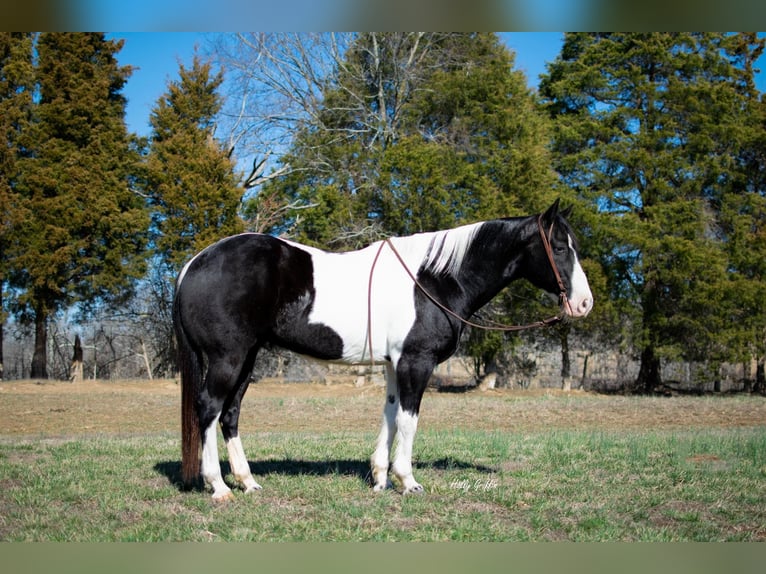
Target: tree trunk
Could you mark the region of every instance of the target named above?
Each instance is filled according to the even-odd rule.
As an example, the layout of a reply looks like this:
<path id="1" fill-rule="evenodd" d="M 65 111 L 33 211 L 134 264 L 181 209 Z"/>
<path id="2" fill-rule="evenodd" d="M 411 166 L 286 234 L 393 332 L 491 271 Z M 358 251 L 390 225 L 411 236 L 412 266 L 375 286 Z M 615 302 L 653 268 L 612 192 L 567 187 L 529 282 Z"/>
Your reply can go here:
<path id="1" fill-rule="evenodd" d="M 571 374 L 571 363 L 569 342 L 568 337 L 571 327 L 567 324 L 560 326 L 559 329 L 559 338 L 561 346 L 561 369 L 562 385 L 567 391 L 571 384 L 569 378 Z"/>
<path id="2" fill-rule="evenodd" d="M 147 373 L 148 379 L 153 381 L 153 377 L 151 365 L 145 343 L 143 339 L 140 340 L 142 351 L 142 355 Z"/>
<path id="3" fill-rule="evenodd" d="M 84 378 L 83 369 L 83 351 L 80 336 L 76 335 L 74 346 L 74 350 L 71 368 L 70 371 L 70 380 L 73 382 L 82 382 Z"/>
<path id="4" fill-rule="evenodd" d="M 587 378 L 587 374 L 588 364 L 591 354 L 587 353 L 584 358 L 583 368 L 581 381 L 580 386 L 584 390 L 585 386 Z"/>
<path id="5" fill-rule="evenodd" d="M 4 373 L 3 349 L 4 337 L 4 319 L 0 323 L 0 381 L 3 381 Z M 0 281 L 0 314 L 2 314 L 2 307 L 3 303 L 2 298 L 2 281 Z"/>
<path id="6" fill-rule="evenodd" d="M 561 377 L 565 379 L 572 374 L 572 361 L 569 356 L 569 332 L 570 328 L 569 325 L 565 325 L 559 328 L 559 340 L 561 343 Z"/>
<path id="7" fill-rule="evenodd" d="M 35 311 L 35 336 L 34 351 L 32 359 L 31 372 L 31 378 L 48 379 L 47 366 L 47 315 L 42 304 L 37 304 Z"/>
<path id="8" fill-rule="evenodd" d="M 647 345 L 642 352 L 641 357 L 641 362 L 638 377 L 636 381 L 635 390 L 639 393 L 648 394 L 653 393 L 656 388 L 661 384 L 660 365 L 660 360 L 655 354 L 654 349 L 651 345 Z"/>
<path id="9" fill-rule="evenodd" d="M 755 384 L 753 392 L 762 394 L 766 394 L 766 383 L 765 364 L 764 357 L 762 357 L 757 361 Z"/>
<path id="10" fill-rule="evenodd" d="M 643 328 L 646 332 L 646 337 L 640 360 L 640 370 L 634 388 L 635 393 L 650 394 L 661 384 L 660 361 L 655 352 L 657 341 L 661 336 L 658 332 L 658 326 L 660 314 L 658 290 L 655 279 L 646 279 L 643 288 L 642 296 L 643 316 Z M 646 269 L 645 274 L 654 276 L 656 272 L 651 269 Z"/>

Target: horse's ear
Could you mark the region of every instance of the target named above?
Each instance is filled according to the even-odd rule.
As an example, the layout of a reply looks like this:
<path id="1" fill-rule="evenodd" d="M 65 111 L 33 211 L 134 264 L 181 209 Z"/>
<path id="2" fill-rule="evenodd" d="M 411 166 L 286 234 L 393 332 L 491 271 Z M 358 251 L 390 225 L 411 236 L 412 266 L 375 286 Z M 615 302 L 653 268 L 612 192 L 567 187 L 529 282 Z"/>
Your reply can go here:
<path id="1" fill-rule="evenodd" d="M 549 224 L 552 224 L 559 211 L 559 199 L 556 200 L 547 210 L 543 215 L 543 221 Z"/>
<path id="2" fill-rule="evenodd" d="M 573 206 L 571 205 L 567 207 L 562 211 L 561 210 L 561 214 L 565 219 L 569 219 L 571 215 L 573 210 Z"/>

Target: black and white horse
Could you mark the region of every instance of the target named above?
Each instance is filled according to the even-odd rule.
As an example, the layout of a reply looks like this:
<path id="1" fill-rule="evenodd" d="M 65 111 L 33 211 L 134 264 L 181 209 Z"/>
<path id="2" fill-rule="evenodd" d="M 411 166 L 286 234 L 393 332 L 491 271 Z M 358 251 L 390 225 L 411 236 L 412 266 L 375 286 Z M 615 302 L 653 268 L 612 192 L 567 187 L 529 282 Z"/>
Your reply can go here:
<path id="1" fill-rule="evenodd" d="M 579 262 L 573 232 L 556 203 L 541 216 L 498 219 L 446 230 L 390 239 L 394 248 L 377 243 L 355 252 L 331 253 L 267 235 L 248 233 L 226 238 L 201 251 L 188 262 L 177 278 L 174 306 L 174 325 L 178 344 L 182 391 L 182 473 L 186 484 L 196 481 L 201 470 L 205 482 L 212 487 L 214 500 L 227 500 L 233 494 L 222 478 L 217 447 L 217 424 L 221 426 L 233 474 L 247 493 L 261 488 L 253 478 L 237 431 L 240 407 L 259 348 L 269 343 L 322 360 L 355 364 L 384 363 L 387 387 L 382 426 L 371 462 L 375 492 L 387 488 L 390 451 L 396 437 L 397 447 L 391 468 L 405 494 L 424 491 L 413 476 L 411 458 L 421 399 L 434 367 L 454 353 L 464 324 L 431 301 L 423 289 L 458 316 L 468 318 L 512 281 L 522 277 L 550 293 L 559 293 L 559 282 L 566 291 L 565 313 L 576 318 L 587 315 L 594 304 L 588 282 Z M 415 285 L 405 265 L 416 277 L 422 287 Z"/>

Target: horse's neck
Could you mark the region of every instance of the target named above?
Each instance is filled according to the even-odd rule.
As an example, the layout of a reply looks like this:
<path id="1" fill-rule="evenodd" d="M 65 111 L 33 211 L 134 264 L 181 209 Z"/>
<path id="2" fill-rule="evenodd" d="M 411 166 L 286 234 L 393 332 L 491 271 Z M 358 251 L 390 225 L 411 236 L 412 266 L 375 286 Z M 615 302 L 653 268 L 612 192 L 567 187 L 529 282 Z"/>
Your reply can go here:
<path id="1" fill-rule="evenodd" d="M 529 217 L 488 222 L 477 236 L 458 275 L 458 281 L 466 295 L 465 312 L 472 314 L 485 305 L 511 282 L 523 276 L 521 265 L 525 245 L 529 234 L 527 228 Z"/>

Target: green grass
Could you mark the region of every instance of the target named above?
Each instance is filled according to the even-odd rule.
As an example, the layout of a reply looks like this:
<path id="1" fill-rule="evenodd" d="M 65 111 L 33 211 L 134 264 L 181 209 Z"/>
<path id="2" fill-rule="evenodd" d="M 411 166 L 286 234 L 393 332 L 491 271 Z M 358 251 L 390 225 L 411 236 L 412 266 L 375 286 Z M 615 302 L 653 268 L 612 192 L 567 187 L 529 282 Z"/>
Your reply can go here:
<path id="1" fill-rule="evenodd" d="M 269 432 L 242 437 L 254 471 L 264 490 L 250 496 L 238 491 L 232 504 L 213 505 L 208 492 L 181 490 L 178 436 L 164 432 L 143 436 L 0 441 L 0 539 L 14 541 L 476 541 L 608 540 L 685 541 L 766 541 L 766 427 L 688 431 L 611 431 L 563 430 L 529 432 L 422 430 L 415 441 L 416 477 L 427 488 L 426 496 L 402 496 L 393 490 L 375 495 L 367 483 L 368 462 L 375 435 L 349 431 L 333 433 Z"/>

